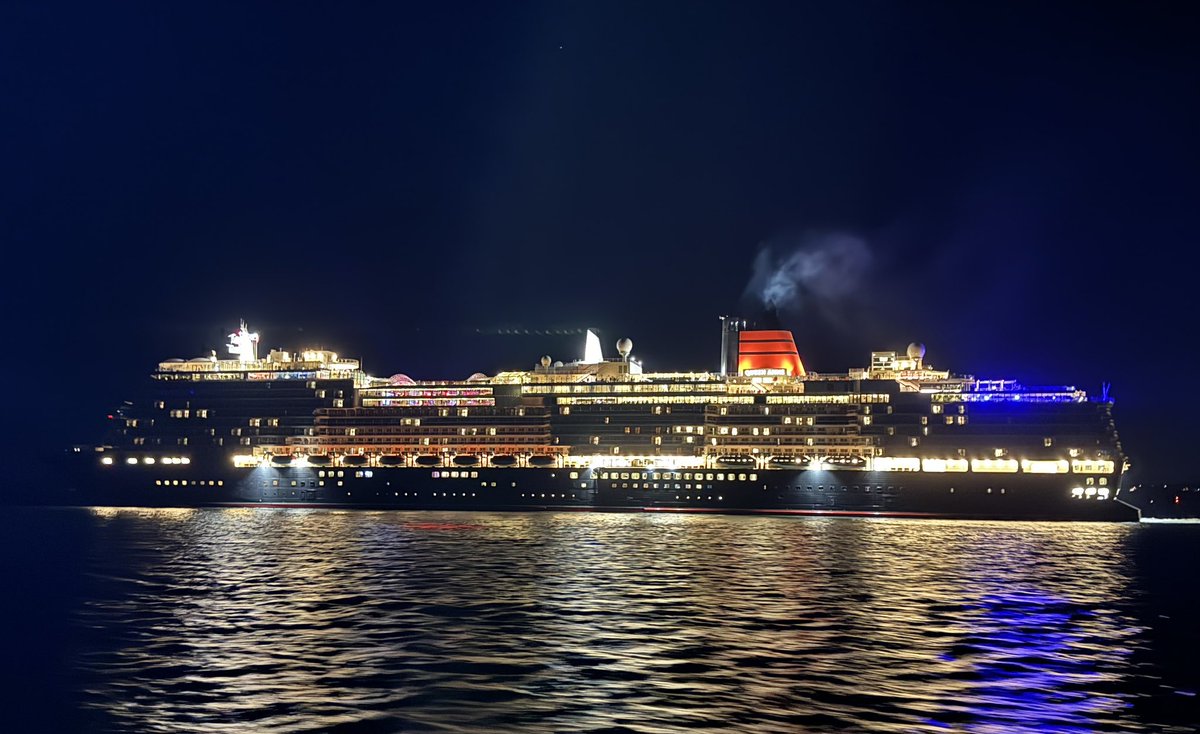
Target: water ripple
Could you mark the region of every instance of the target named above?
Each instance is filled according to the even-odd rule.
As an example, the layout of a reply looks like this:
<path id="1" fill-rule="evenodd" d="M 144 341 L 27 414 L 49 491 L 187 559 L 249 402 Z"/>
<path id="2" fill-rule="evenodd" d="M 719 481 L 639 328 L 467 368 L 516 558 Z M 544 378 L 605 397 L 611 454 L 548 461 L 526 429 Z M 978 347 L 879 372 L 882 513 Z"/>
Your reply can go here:
<path id="1" fill-rule="evenodd" d="M 79 697 L 91 730 L 157 732 L 575 732 L 657 734 L 686 731 L 1057 732 L 1180 731 L 1196 699 L 1154 665 L 1140 571 L 1127 556 L 1148 528 L 1126 525 L 976 523 L 606 514 L 379 513 L 267 510 L 92 510 L 82 602 L 71 614 L 78 641 Z"/>

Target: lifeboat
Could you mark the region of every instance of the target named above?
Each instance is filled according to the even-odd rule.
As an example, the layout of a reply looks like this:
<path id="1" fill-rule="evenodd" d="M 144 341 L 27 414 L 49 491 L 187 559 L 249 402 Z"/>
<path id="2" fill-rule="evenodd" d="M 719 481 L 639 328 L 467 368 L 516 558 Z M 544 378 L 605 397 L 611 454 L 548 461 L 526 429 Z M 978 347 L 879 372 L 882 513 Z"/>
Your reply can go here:
<path id="1" fill-rule="evenodd" d="M 326 466 L 331 464 L 331 458 L 328 456 L 309 456 L 308 459 L 309 463 L 316 466 Z"/>
<path id="2" fill-rule="evenodd" d="M 537 467 L 548 467 L 556 465 L 557 461 L 556 457 L 548 455 L 536 455 L 529 457 L 528 462 L 529 465 Z"/>
<path id="3" fill-rule="evenodd" d="M 727 456 L 720 456 L 716 458 L 716 463 L 722 466 L 729 467 L 749 467 L 754 466 L 755 462 L 754 457 L 731 455 Z"/>
<path id="4" fill-rule="evenodd" d="M 458 466 L 475 466 L 479 464 L 479 458 L 474 455 L 460 455 L 453 458 L 453 463 Z"/>
<path id="5" fill-rule="evenodd" d="M 350 466 L 361 466 L 368 463 L 368 459 L 366 456 L 356 455 L 347 455 L 342 458 L 342 464 Z"/>
<path id="6" fill-rule="evenodd" d="M 421 466 L 431 467 L 441 465 L 441 457 L 436 455 L 421 455 L 416 457 L 416 463 Z"/>
<path id="7" fill-rule="evenodd" d="M 499 455 L 491 458 L 491 465 L 499 467 L 511 467 L 517 465 L 517 457 L 510 455 Z"/>
<path id="8" fill-rule="evenodd" d="M 286 466 L 292 464 L 292 457 L 289 455 L 274 455 L 271 459 L 271 464 L 278 466 Z"/>
<path id="9" fill-rule="evenodd" d="M 804 465 L 803 460 L 791 457 L 773 457 L 769 462 L 770 466 L 777 468 L 799 468 Z"/>
<path id="10" fill-rule="evenodd" d="M 390 466 L 400 466 L 406 463 L 405 457 L 396 455 L 386 455 L 380 457 L 379 461 L 381 465 Z"/>

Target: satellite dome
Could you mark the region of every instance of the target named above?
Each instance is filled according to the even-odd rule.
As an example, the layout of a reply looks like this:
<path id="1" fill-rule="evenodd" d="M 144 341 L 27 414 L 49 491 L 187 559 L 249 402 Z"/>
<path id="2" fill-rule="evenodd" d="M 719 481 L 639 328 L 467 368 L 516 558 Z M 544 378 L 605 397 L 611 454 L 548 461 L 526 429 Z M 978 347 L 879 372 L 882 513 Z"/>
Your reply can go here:
<path id="1" fill-rule="evenodd" d="M 914 342 L 909 344 L 907 348 L 907 355 L 909 359 L 918 360 L 923 359 L 926 352 L 926 347 L 922 344 Z"/>
<path id="2" fill-rule="evenodd" d="M 485 381 L 490 378 L 485 374 L 480 372 L 476 372 L 466 379 L 469 382 Z"/>
<path id="3" fill-rule="evenodd" d="M 540 361 L 542 367 L 551 367 L 551 357 L 548 355 L 544 355 Z"/>
<path id="4" fill-rule="evenodd" d="M 412 378 L 407 375 L 398 373 L 393 375 L 389 378 L 389 382 L 393 385 L 412 385 L 416 383 Z"/>
<path id="5" fill-rule="evenodd" d="M 616 345 L 618 352 L 622 358 L 626 358 L 632 350 L 633 343 L 631 339 L 627 338 L 623 338 L 618 341 Z"/>
<path id="6" fill-rule="evenodd" d="M 555 367 L 563 367 L 564 363 L 561 361 L 555 361 L 553 365 Z"/>

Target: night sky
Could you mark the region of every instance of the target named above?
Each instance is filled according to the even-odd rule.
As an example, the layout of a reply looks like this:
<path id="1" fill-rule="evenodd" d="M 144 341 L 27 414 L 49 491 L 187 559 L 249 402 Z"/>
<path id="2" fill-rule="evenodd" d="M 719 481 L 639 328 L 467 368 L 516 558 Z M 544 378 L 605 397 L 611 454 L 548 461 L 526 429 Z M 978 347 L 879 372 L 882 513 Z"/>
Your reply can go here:
<path id="1" fill-rule="evenodd" d="M 866 363 L 869 351 L 925 342 L 932 365 L 985 377 L 1113 389 L 1120 431 L 1139 480 L 1200 480 L 1194 461 L 1200 440 L 1200 340 L 1193 325 L 1200 162 L 1200 22 L 1188 3 L 487 3 L 54 3 L 0 4 L 0 230 L 4 267 L 6 442 L 16 452 L 42 452 L 99 438 L 106 413 L 138 391 L 157 360 L 208 354 L 243 317 L 270 348 L 323 345 L 363 359 L 368 372 L 428 379 L 531 366 L 543 352 L 567 360 L 582 352 L 582 337 L 496 334 L 497 330 L 601 328 L 606 346 L 627 335 L 649 368 L 716 368 L 721 313 L 760 317 L 768 290 L 810 369 L 835 372 Z"/>

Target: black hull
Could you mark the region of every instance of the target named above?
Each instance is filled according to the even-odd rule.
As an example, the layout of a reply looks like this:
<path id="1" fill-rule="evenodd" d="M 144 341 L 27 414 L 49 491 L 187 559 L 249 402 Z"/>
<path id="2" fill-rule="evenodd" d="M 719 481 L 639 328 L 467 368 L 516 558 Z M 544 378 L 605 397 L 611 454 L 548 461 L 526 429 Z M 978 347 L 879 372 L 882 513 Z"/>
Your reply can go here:
<path id="1" fill-rule="evenodd" d="M 23 498 L 27 504 L 164 507 L 244 506 L 435 510 L 496 510 L 505 511 L 578 510 L 921 517 L 1021 520 L 1138 521 L 1140 511 L 1118 499 L 1074 498 L 1070 489 L 1081 482 L 1078 476 L 947 474 L 888 472 L 794 470 L 667 472 L 650 470 L 575 470 L 555 468 L 446 467 L 311 467 L 305 466 L 234 468 L 225 460 L 197 461 L 187 466 L 101 465 L 91 456 L 75 464 L 61 481 Z"/>

